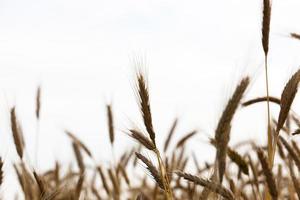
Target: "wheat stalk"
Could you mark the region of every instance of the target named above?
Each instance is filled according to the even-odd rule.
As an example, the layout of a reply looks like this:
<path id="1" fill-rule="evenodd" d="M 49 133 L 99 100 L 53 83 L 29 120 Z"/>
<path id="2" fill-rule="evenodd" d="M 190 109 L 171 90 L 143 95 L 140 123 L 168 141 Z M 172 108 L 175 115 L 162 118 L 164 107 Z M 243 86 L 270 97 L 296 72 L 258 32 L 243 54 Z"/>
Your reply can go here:
<path id="1" fill-rule="evenodd" d="M 143 121 L 146 128 L 148 134 L 154 147 L 153 151 L 156 155 L 157 160 L 159 165 L 160 174 L 162 178 L 165 193 L 168 200 L 172 200 L 173 198 L 172 191 L 170 187 L 168 177 L 159 151 L 157 148 L 155 138 L 155 133 L 153 127 L 151 110 L 150 105 L 150 101 L 148 87 L 147 79 L 144 73 L 141 69 L 141 64 L 142 63 L 137 62 L 136 64 L 140 69 L 137 69 L 136 78 L 137 82 L 136 83 L 136 88 L 140 110 L 142 114 Z M 144 142 L 146 141 L 145 139 Z"/>

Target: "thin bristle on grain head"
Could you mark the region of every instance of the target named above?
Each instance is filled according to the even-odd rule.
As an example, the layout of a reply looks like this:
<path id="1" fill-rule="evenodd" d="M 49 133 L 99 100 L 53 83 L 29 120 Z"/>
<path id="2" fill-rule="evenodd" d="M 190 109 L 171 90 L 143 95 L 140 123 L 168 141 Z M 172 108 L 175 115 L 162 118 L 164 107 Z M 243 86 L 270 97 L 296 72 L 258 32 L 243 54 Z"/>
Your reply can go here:
<path id="1" fill-rule="evenodd" d="M 227 147 L 230 137 L 231 122 L 238 107 L 245 91 L 246 91 L 250 81 L 249 77 L 244 77 L 241 81 L 236 88 L 231 98 L 228 102 L 222 114 L 217 126 L 215 133 L 215 138 L 217 151 L 216 156 L 216 164 L 218 171 L 218 176 L 217 176 L 219 181 L 222 182 L 222 181 L 226 166 L 226 157 Z"/>
<path id="2" fill-rule="evenodd" d="M 224 198 L 229 200 L 233 200 L 235 199 L 234 196 L 231 191 L 225 188 L 221 185 L 212 181 L 201 178 L 198 177 L 190 174 L 179 171 L 174 172 L 180 177 L 181 177 L 189 181 L 202 186 L 210 190 L 211 191 L 216 193 L 220 195 Z"/>
<path id="3" fill-rule="evenodd" d="M 164 148 L 164 152 L 166 152 L 168 147 L 169 147 L 169 144 L 174 133 L 177 126 L 178 120 L 178 118 L 176 118 L 173 123 L 171 127 L 166 140 L 165 139 Z"/>
<path id="4" fill-rule="evenodd" d="M 40 85 L 37 89 L 36 100 L 36 108 L 35 112 L 36 110 L 35 114 L 36 112 L 36 118 L 39 119 L 40 117 L 41 100 L 41 88 Z"/>
<path id="5" fill-rule="evenodd" d="M 151 110 L 150 105 L 150 101 L 149 94 L 147 77 L 146 76 L 142 69 L 137 69 L 136 76 L 136 82 L 137 80 L 136 87 L 137 93 L 140 109 L 140 110 L 142 114 L 143 121 L 147 131 L 154 145 L 155 145 L 155 133 L 153 127 Z M 140 65 L 142 64 L 137 64 L 137 66 Z"/>
<path id="6" fill-rule="evenodd" d="M 114 141 L 115 134 L 114 131 L 114 125 L 113 116 L 112 109 L 111 105 L 106 105 L 107 113 L 108 124 L 109 132 L 109 136 L 111 145 L 113 145 Z"/>
<path id="7" fill-rule="evenodd" d="M 159 187 L 163 190 L 164 190 L 164 186 L 163 181 L 160 175 L 158 170 L 156 168 L 152 163 L 151 161 L 146 158 L 146 157 L 141 154 L 137 152 L 135 153 L 137 158 L 143 162 L 147 167 L 147 168 L 151 175 L 154 179 Z"/>
<path id="8" fill-rule="evenodd" d="M 132 129 L 130 131 L 129 129 L 130 135 L 130 136 L 140 143 L 141 144 L 148 149 L 152 151 L 156 148 L 154 144 L 145 136 L 144 135 L 144 134 L 139 131 Z"/>
<path id="9" fill-rule="evenodd" d="M 11 122 L 11 127 L 13 138 L 18 155 L 22 160 L 23 156 L 24 146 L 24 141 L 22 131 L 18 123 L 18 122 L 15 111 L 15 107 L 13 107 L 10 112 Z"/>
<path id="10" fill-rule="evenodd" d="M 278 193 L 277 186 L 275 181 L 274 176 L 270 168 L 266 157 L 262 149 L 258 149 L 257 152 L 258 157 L 262 166 L 263 172 L 265 176 L 269 191 L 270 194 L 273 200 L 277 200 L 278 198 Z"/>
<path id="11" fill-rule="evenodd" d="M 190 139 L 197 133 L 197 130 L 194 130 L 192 131 L 181 138 L 178 142 L 176 146 L 176 148 L 178 148 L 182 146 Z"/>
<path id="12" fill-rule="evenodd" d="M 269 48 L 269 35 L 270 31 L 271 13 L 271 4 L 270 0 L 263 0 L 263 12 L 262 29 L 262 42 L 263 48 L 265 55 L 266 56 L 267 56 Z"/>
<path id="13" fill-rule="evenodd" d="M 243 103 L 242 102 L 242 106 L 246 106 L 244 107 L 248 106 L 258 103 L 267 101 L 280 105 L 280 99 L 279 99 L 276 97 L 269 96 L 269 100 L 268 97 L 258 97 L 247 101 Z"/>
<path id="14" fill-rule="evenodd" d="M 280 130 L 283 126 L 286 120 L 288 115 L 293 101 L 296 95 L 298 88 L 298 84 L 300 80 L 300 68 L 290 79 L 286 85 L 281 95 L 280 112 L 278 118 L 278 123 L 276 128 L 276 132 L 279 132 Z"/>

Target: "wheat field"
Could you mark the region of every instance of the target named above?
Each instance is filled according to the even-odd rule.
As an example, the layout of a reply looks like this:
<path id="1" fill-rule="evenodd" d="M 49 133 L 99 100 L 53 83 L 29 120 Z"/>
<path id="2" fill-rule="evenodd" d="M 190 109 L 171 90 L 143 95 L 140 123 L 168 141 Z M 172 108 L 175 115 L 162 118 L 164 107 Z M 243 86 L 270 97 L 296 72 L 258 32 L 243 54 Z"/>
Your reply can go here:
<path id="1" fill-rule="evenodd" d="M 16 175 L 18 185 L 10 186 L 20 189 L 15 195 L 16 199 L 35 200 L 47 200 L 112 199 L 116 200 L 127 199 L 133 200 L 162 199 L 170 200 L 181 199 L 228 199 L 255 200 L 300 199 L 300 184 L 299 180 L 300 162 L 300 147 L 295 138 L 300 134 L 300 116 L 291 108 L 297 93 L 300 76 L 300 69 L 293 74 L 282 89 L 281 97 L 276 97 L 269 94 L 269 70 L 268 61 L 270 26 L 272 18 L 272 6 L 270 0 L 263 0 L 263 4 L 261 24 L 261 44 L 264 54 L 265 96 L 249 99 L 244 98 L 253 78 L 247 75 L 241 77 L 223 110 L 214 130 L 214 137 L 208 138 L 209 144 L 215 149 L 214 162 L 200 162 L 201 155 L 186 153 L 188 143 L 198 134 L 198 130 L 191 130 L 175 141 L 174 137 L 178 124 L 177 117 L 172 123 L 166 138 L 159 138 L 153 124 L 148 78 L 142 63 L 137 60 L 134 81 L 134 91 L 142 121 L 135 124 L 142 124 L 141 128 L 133 127 L 121 131 L 138 144 L 118 155 L 114 155 L 113 150 L 109 166 L 96 160 L 93 151 L 77 137 L 75 133 L 66 130 L 65 133 L 69 138 L 75 158 L 76 167 L 65 166 L 58 162 L 54 163 L 54 167 L 42 172 L 34 167 L 26 154 L 26 142 L 24 138 L 18 112 L 12 106 L 9 117 L 12 137 L 19 160 L 11 165 Z M 233 147 L 229 145 L 232 124 L 234 116 L 241 109 L 245 109 L 257 104 L 265 104 L 267 112 L 266 130 L 263 134 L 267 139 L 267 144 L 260 146 L 253 141 L 242 141 Z M 114 112 L 114 104 L 106 104 L 107 132 L 112 151 L 115 146 L 116 133 L 115 118 L 118 114 Z M 40 111 L 43 104 L 41 100 L 42 89 L 38 87 L 36 93 L 35 112 L 36 120 L 40 121 Z M 0 187 L 5 181 L 6 171 L 2 169 L 6 161 L 0 158 Z M 271 116 L 270 103 L 278 106 L 280 111 L 278 116 Z M 289 37 L 296 42 L 300 42 L 300 34 L 290 32 Z M 156 144 L 163 142 L 163 148 Z M 38 132 L 34 139 L 38 141 Z M 38 143 L 36 143 L 36 152 L 38 149 Z M 142 165 L 144 170 L 138 167 Z M 150 159 L 150 154 L 154 159 Z M 88 158 L 91 162 L 87 163 Z"/>

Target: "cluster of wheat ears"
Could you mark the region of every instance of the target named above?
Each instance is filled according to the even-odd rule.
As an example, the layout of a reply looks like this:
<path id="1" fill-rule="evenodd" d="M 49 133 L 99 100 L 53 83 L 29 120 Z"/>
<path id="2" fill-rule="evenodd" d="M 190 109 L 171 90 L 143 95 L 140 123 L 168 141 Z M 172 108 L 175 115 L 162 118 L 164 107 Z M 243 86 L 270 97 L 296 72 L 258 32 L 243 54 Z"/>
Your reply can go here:
<path id="1" fill-rule="evenodd" d="M 271 7 L 270 0 L 263 0 L 262 45 L 265 56 L 265 64 L 266 96 L 244 101 L 242 100 L 243 95 L 249 84 L 250 80 L 248 76 L 242 78 L 225 107 L 216 127 L 214 138 L 209 138 L 210 143 L 216 150 L 215 162 L 211 163 L 199 164 L 197 154 L 186 155 L 185 151 L 187 142 L 198 132 L 194 130 L 185 135 L 172 145 L 172 141 L 178 122 L 177 118 L 173 123 L 161 150 L 157 146 L 157 134 L 153 127 L 147 79 L 143 70 L 138 69 L 136 73 L 135 91 L 138 98 L 138 102 L 143 121 L 144 131 L 136 128 L 126 130 L 127 134 L 140 145 L 126 151 L 108 167 L 96 162 L 91 150 L 71 132 L 66 131 L 72 144 L 77 164 L 75 168 L 65 168 L 57 161 L 54 168 L 42 173 L 37 171 L 24 156 L 25 148 L 25 142 L 23 138 L 22 129 L 14 107 L 10 111 L 11 131 L 19 161 L 13 165 L 18 179 L 21 193 L 15 195 L 17 199 L 35 200 L 68 199 L 134 199 L 138 200 L 155 199 L 226 199 L 230 200 L 237 199 L 255 199 L 259 200 L 266 199 L 300 199 L 300 184 L 298 180 L 300 168 L 300 149 L 292 136 L 300 134 L 300 118 L 291 110 L 291 106 L 297 92 L 298 84 L 300 80 L 300 69 L 295 73 L 287 83 L 282 92 L 281 98 L 269 96 L 268 83 L 268 67 L 267 63 L 271 14 Z M 266 136 L 268 138 L 266 146 L 259 146 L 250 141 L 242 142 L 233 148 L 228 145 L 230 138 L 231 122 L 239 106 L 245 107 L 261 102 L 266 102 L 268 111 L 268 118 Z M 107 105 L 107 118 L 110 142 L 113 148 L 115 135 L 114 116 L 112 105 Z M 278 118 L 271 119 L 269 106 L 270 102 L 281 106 Z M 39 121 L 41 104 L 40 99 L 41 91 L 39 87 L 36 98 L 36 116 Z M 133 176 L 138 162 L 146 167 L 145 172 Z M 0 185 L 5 181 L 5 171 L 3 172 L 3 160 L 0 158 Z M 196 170 L 193 174 L 186 172 L 188 162 L 193 165 Z M 154 161 L 140 153 L 142 149 L 155 157 Z M 247 152 L 242 155 L 239 151 L 240 147 L 248 148 Z M 87 165 L 84 159 L 90 159 L 94 165 Z M 300 39 L 299 35 L 292 33 L 291 38 Z M 298 129 L 293 129 L 290 127 L 298 127 Z M 273 161 L 276 155 L 276 162 Z"/>

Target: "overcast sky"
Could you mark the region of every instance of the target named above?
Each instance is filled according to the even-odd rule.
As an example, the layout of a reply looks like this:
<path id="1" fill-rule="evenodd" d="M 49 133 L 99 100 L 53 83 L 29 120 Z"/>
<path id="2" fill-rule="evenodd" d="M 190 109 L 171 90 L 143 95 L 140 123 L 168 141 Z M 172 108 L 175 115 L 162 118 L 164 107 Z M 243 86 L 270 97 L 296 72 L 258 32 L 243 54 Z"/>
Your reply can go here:
<path id="1" fill-rule="evenodd" d="M 245 97 L 246 99 L 264 95 L 263 55 L 260 36 L 262 0 L 147 0 L 85 0 L 53 0 L 49 1 L 31 0 L 0 0 L 0 110 L 0 118 L 1 156 L 8 160 L 17 159 L 9 129 L 8 109 L 15 104 L 24 129 L 29 157 L 34 158 L 34 141 L 37 125 L 34 114 L 35 94 L 38 84 L 42 89 L 42 106 L 40 126 L 40 155 L 40 168 L 48 168 L 56 158 L 68 163 L 73 157 L 68 139 L 63 132 L 64 128 L 71 130 L 93 150 L 97 159 L 108 163 L 110 156 L 106 150 L 110 150 L 106 125 L 105 106 L 106 102 L 112 102 L 118 131 L 116 138 L 117 152 L 135 144 L 123 131 L 135 124 L 142 125 L 133 91 L 133 64 L 131 60 L 136 56 L 146 58 L 149 75 L 149 83 L 154 122 L 158 137 L 164 139 L 170 125 L 176 116 L 181 120 L 176 138 L 195 128 L 199 129 L 199 134 L 194 140 L 189 151 L 195 151 L 202 160 L 210 158 L 212 150 L 206 143 L 208 136 L 212 136 L 219 117 L 226 102 L 240 78 L 247 74 L 251 75 L 252 83 Z M 285 83 L 300 64 L 300 42 L 289 38 L 289 32 L 300 32 L 300 2 L 296 0 L 273 0 L 270 46 L 270 90 L 272 95 L 279 96 Z M 259 105 L 252 108 L 240 109 L 233 124 L 232 143 L 245 139 L 253 138 L 262 144 L 265 140 L 265 106 Z M 272 106 L 273 113 L 276 117 L 278 108 Z M 294 110 L 298 110 L 296 101 Z"/>

